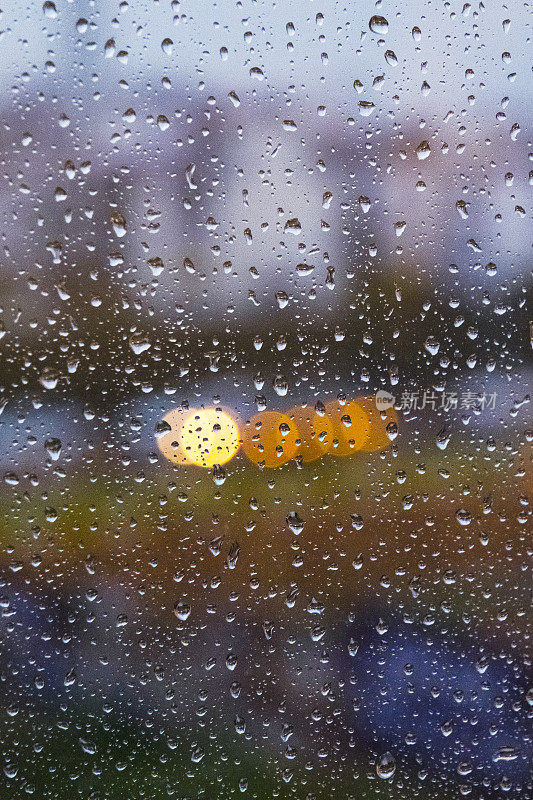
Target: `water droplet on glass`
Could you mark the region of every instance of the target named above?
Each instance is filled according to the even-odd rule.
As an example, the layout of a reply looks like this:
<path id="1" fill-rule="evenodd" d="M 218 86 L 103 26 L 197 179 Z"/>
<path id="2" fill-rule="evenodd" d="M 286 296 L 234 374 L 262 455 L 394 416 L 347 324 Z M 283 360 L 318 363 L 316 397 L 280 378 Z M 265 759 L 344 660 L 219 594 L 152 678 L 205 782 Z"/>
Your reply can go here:
<path id="1" fill-rule="evenodd" d="M 382 35 L 386 35 L 388 31 L 388 22 L 386 18 L 379 15 L 375 15 L 371 17 L 369 23 L 369 27 L 371 31 L 377 34 Z"/>
<path id="2" fill-rule="evenodd" d="M 387 779 L 391 778 L 394 774 L 396 769 L 396 763 L 394 758 L 390 752 L 385 752 L 380 758 L 377 765 L 376 770 L 377 774 L 380 778 Z"/>

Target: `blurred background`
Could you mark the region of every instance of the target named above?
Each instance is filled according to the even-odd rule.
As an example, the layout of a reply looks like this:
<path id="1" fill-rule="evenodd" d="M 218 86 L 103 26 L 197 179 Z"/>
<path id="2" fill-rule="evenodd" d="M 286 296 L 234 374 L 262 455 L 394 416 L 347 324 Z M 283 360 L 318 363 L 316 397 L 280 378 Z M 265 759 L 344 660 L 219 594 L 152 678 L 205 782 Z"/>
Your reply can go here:
<path id="1" fill-rule="evenodd" d="M 0 556 L 3 794 L 8 798 L 119 800 L 123 798 L 372 798 L 531 797 L 531 508 L 531 209 L 532 164 L 531 17 L 525 4 L 446 2 L 209 2 L 134 0 L 25 1 L 1 8 L 1 123 L 0 424 L 2 530 Z M 275 467 L 254 463 L 240 446 L 221 470 L 167 457 L 176 433 L 161 426 L 168 412 L 223 408 L 244 440 L 265 411 L 289 415 L 299 406 L 319 421 L 336 418 L 333 439 L 353 430 L 344 412 L 353 398 L 364 398 L 365 435 L 344 458 L 329 437 L 320 459 L 303 461 L 286 449 Z M 380 416 L 373 401 L 378 391 L 391 394 L 390 407 Z"/>

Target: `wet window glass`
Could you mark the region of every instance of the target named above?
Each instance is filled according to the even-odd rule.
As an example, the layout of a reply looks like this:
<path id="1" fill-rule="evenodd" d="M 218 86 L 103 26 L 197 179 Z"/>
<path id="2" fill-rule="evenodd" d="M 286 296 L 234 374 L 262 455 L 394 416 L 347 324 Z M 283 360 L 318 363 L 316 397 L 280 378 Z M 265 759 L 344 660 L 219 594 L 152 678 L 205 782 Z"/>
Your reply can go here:
<path id="1" fill-rule="evenodd" d="M 5 798 L 51 800 L 225 800 L 242 796 L 254 800 L 513 798 L 532 798 L 530 602 L 532 417 L 531 206 L 533 175 L 530 6 L 520 0 L 505 2 L 278 0 L 23 0 L 4 4 L 0 16 L 1 43 L 0 508 L 1 765 Z"/>

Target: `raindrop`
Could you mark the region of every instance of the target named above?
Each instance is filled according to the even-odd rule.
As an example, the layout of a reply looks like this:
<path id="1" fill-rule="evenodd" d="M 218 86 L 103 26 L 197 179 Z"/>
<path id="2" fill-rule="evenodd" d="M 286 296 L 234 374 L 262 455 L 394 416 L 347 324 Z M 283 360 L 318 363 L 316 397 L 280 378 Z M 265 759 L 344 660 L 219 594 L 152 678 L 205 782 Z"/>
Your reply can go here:
<path id="1" fill-rule="evenodd" d="M 394 774 L 396 769 L 396 763 L 394 758 L 390 752 L 385 752 L 380 758 L 376 768 L 377 774 L 380 778 L 387 779 L 391 778 Z"/>
<path id="2" fill-rule="evenodd" d="M 386 18 L 378 15 L 371 16 L 369 23 L 369 27 L 371 31 L 377 34 L 382 35 L 386 35 L 388 31 L 389 24 Z"/>

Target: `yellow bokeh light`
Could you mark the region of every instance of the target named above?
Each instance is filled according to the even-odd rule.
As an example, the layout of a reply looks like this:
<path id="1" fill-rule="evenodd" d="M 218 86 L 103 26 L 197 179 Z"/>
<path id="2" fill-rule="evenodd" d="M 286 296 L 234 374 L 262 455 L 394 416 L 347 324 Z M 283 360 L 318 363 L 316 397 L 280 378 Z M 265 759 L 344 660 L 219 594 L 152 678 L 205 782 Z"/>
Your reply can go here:
<path id="1" fill-rule="evenodd" d="M 209 468 L 226 463 L 236 454 L 240 444 L 238 427 L 229 415 L 220 409 L 209 408 L 184 412 L 180 408 L 170 412 L 163 418 L 172 428 L 158 439 L 158 445 L 162 454 L 173 463 L 193 465 Z"/>
<path id="2" fill-rule="evenodd" d="M 273 411 L 262 411 L 253 416 L 242 431 L 243 449 L 246 455 L 252 462 L 272 468 L 279 467 L 295 457 L 298 449 L 296 444 L 299 434 L 295 423 L 288 415 Z"/>
<path id="3" fill-rule="evenodd" d="M 398 415 L 393 407 L 388 408 L 382 413 L 376 406 L 374 397 L 362 397 L 355 400 L 367 415 L 370 423 L 370 431 L 369 436 L 360 449 L 365 452 L 375 451 L 383 449 L 390 445 L 391 441 L 387 433 L 387 426 L 390 422 L 398 424 Z"/>
<path id="4" fill-rule="evenodd" d="M 348 402 L 343 405 L 338 400 L 332 400 L 325 405 L 326 413 L 333 425 L 333 441 L 327 453 L 333 456 L 347 456 L 363 448 L 370 435 L 370 422 L 368 416 L 360 405 L 354 401 Z"/>
<path id="5" fill-rule="evenodd" d="M 311 407 L 295 406 L 288 411 L 288 416 L 296 425 L 299 431 L 297 455 L 301 457 L 303 462 L 309 462 L 319 458 L 329 451 L 332 445 L 333 438 L 333 425 L 327 415 L 320 415 Z"/>

